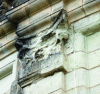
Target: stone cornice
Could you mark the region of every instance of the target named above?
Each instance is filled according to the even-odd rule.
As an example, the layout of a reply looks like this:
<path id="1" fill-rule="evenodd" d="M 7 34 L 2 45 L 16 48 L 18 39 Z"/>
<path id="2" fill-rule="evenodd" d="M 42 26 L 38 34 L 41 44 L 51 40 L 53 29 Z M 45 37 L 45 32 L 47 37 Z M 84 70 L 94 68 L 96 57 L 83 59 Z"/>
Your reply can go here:
<path id="1" fill-rule="evenodd" d="M 100 10 L 99 4 L 100 2 L 99 0 L 95 0 L 90 2 L 85 2 L 85 1 L 81 4 L 77 4 L 77 8 L 76 6 L 73 10 L 71 7 L 72 1 L 71 2 L 66 0 L 64 0 L 64 2 L 61 0 L 52 0 L 54 1 L 48 0 L 33 0 L 29 1 L 8 12 L 6 14 L 7 18 L 11 21 L 6 20 L 2 22 L 0 22 L 0 37 L 1 37 L 7 34 L 8 33 L 16 30 L 16 24 L 12 23 L 13 22 L 17 22 L 17 23 L 22 20 L 26 18 L 27 17 L 29 17 L 29 15 L 33 15 L 38 13 L 39 11 L 43 11 L 43 10 L 48 8 L 49 7 L 52 9 L 50 10 L 52 14 L 55 10 L 57 10 L 59 9 L 54 6 L 53 5 L 62 1 L 63 3 L 64 8 L 67 12 L 68 11 L 69 22 L 71 23 L 80 19 L 86 16 L 96 12 Z M 94 10 L 90 12 L 91 8 L 94 8 Z M 81 1 L 82 3 L 82 0 L 78 0 Z M 89 11 L 89 12 L 87 11 L 88 9 Z M 49 17 L 51 15 L 50 13 Z M 6 30 L 4 29 L 5 27 L 6 29 Z M 74 0 L 73 3 L 75 2 Z M 70 7 L 70 11 L 69 9 Z M 37 7 L 38 6 L 40 7 Z M 8 27 L 10 28 L 7 28 Z"/>

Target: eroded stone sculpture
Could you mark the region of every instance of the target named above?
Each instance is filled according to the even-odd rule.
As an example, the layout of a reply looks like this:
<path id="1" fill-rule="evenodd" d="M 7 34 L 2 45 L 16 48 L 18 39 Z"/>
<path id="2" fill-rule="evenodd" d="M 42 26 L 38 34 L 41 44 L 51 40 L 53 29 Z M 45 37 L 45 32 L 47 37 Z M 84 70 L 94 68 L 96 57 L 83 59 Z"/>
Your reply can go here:
<path id="1" fill-rule="evenodd" d="M 18 62 L 17 70 L 18 68 L 17 73 L 17 79 L 16 79 L 19 86 L 23 87 L 28 84 L 32 83 L 34 80 L 35 78 L 35 80 L 40 78 L 41 76 L 41 62 L 45 62 L 49 60 L 54 57 L 59 56 L 59 52 L 61 56 L 62 53 L 63 53 L 59 48 L 59 47 L 62 48 L 67 42 L 69 35 L 67 29 L 63 30 L 64 31 L 58 32 L 56 30 L 57 28 L 61 28 L 59 27 L 62 23 L 62 26 L 63 24 L 65 29 L 65 23 L 67 23 L 66 16 L 66 11 L 62 10 L 61 10 L 57 17 L 55 18 L 54 23 L 53 22 L 49 29 L 46 30 L 48 31 L 40 32 L 41 33 L 31 35 L 31 34 L 28 36 L 24 36 L 20 37 L 18 33 L 16 33 L 18 37 L 17 41 L 15 42 L 15 46 L 18 51 L 18 60 L 17 64 Z M 45 50 L 48 49 L 48 51 Z"/>
<path id="2" fill-rule="evenodd" d="M 18 38 L 15 44 L 16 49 L 19 51 L 18 56 L 19 60 L 20 58 L 21 63 L 21 67 L 24 69 L 28 63 L 32 62 L 33 58 L 30 54 L 30 48 L 29 48 L 31 44 L 31 40 L 30 42 L 31 38 L 36 37 L 34 36 L 30 37 L 32 36 L 26 36 L 24 37 Z"/>

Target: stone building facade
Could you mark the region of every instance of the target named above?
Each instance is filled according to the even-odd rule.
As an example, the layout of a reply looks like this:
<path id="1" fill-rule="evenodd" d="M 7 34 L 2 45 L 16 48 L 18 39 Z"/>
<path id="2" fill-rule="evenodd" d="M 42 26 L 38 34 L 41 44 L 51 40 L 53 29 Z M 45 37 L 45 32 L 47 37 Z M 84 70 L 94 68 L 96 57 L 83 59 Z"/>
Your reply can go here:
<path id="1" fill-rule="evenodd" d="M 0 94 L 100 94 L 100 36 L 100 0 L 0 0 Z"/>

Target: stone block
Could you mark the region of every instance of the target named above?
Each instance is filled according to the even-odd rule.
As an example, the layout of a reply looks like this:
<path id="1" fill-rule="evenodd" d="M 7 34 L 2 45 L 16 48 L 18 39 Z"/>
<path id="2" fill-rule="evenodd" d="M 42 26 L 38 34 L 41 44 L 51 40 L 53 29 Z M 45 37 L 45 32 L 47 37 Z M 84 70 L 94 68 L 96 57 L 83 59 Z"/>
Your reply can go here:
<path id="1" fill-rule="evenodd" d="M 37 1 L 30 3 L 29 6 L 30 14 L 36 13 L 38 11 L 39 13 L 39 11 L 44 9 L 44 8 L 48 6 L 49 8 L 50 5 L 48 1 L 46 0 L 37 0 Z M 37 8 L 37 6 L 38 6 L 38 7 Z"/>
<path id="2" fill-rule="evenodd" d="M 86 16 L 85 15 L 85 14 L 82 7 L 80 7 L 68 13 L 69 22 L 71 23 L 76 21 Z"/>
<path id="3" fill-rule="evenodd" d="M 89 92 L 90 90 L 90 94 L 100 94 L 100 85 L 90 88 Z"/>
<path id="4" fill-rule="evenodd" d="M 16 36 L 15 32 L 13 32 L 5 36 L 0 39 L 0 48 L 4 45 L 5 45 L 10 42 L 14 40 L 16 37 Z M 11 36 L 12 36 L 12 37 L 11 38 Z"/>
<path id="5" fill-rule="evenodd" d="M 16 51 L 15 46 L 14 45 L 15 41 L 13 41 L 11 42 L 6 45 L 5 45 L 1 48 L 0 49 L 0 58 L 2 61 L 3 58 Z"/>
<path id="6" fill-rule="evenodd" d="M 0 80 L 12 73 L 13 64 L 11 63 L 7 65 L 2 67 L 1 69 L 0 67 Z"/>
<path id="7" fill-rule="evenodd" d="M 73 47 L 74 45 L 74 50 L 77 51 L 81 51 L 85 52 L 85 36 L 81 33 L 75 33 L 74 42 Z"/>
<path id="8" fill-rule="evenodd" d="M 77 87 L 66 92 L 66 94 L 91 94 L 87 92 L 89 91 L 88 90 L 87 87 L 83 86 L 79 86 L 81 87 Z"/>
<path id="9" fill-rule="evenodd" d="M 60 2 L 59 2 L 51 6 L 52 8 L 52 14 L 64 8 L 63 1 L 62 1 Z"/>
<path id="10" fill-rule="evenodd" d="M 19 31 L 29 25 L 30 25 L 30 21 L 28 17 L 27 19 L 24 20 L 19 23 L 18 24 L 17 31 Z"/>
<path id="11" fill-rule="evenodd" d="M 44 59 L 41 63 L 41 75 L 44 76 L 50 74 L 54 73 L 53 72 L 61 70 L 62 71 L 66 71 L 67 70 L 66 66 L 67 67 L 65 62 L 67 61 L 64 61 L 64 58 L 63 53 L 56 53 L 50 56 L 45 60 Z"/>
<path id="12" fill-rule="evenodd" d="M 64 74 L 62 72 L 58 72 L 58 73 L 53 74 L 55 75 L 49 76 L 41 80 L 34 84 L 35 83 L 31 84 L 30 88 L 29 92 L 30 90 L 30 93 L 30 94 L 34 94 L 32 93 L 37 94 L 51 94 L 49 93 L 53 94 L 50 92 L 58 91 L 56 90 L 61 89 L 65 90 L 64 82 L 65 84 L 64 78 Z M 26 91 L 25 89 L 28 89 L 26 88 L 23 90 Z M 25 93 L 25 94 L 29 94 L 29 93 Z"/>
<path id="13" fill-rule="evenodd" d="M 12 77 L 12 74 L 10 74 L 1 80 L 0 81 L 0 94 L 4 94 L 8 91 L 9 91 L 11 87 L 11 83 L 14 81 Z"/>
<path id="14" fill-rule="evenodd" d="M 69 0 L 68 2 L 68 0 L 65 2 L 66 6 L 65 7 L 68 12 L 72 11 L 81 6 L 82 6 L 82 0 L 76 0 L 72 1 L 74 0 Z"/>
<path id="15" fill-rule="evenodd" d="M 72 72 L 67 73 L 65 77 L 66 79 L 66 91 L 68 91 L 72 89 L 75 89 L 77 87 L 84 86 L 88 86 L 87 74 L 88 74 L 87 70 L 83 69 L 77 69 L 79 70 L 75 70 Z M 69 93 L 68 92 L 68 94 L 69 94 Z"/>
<path id="16" fill-rule="evenodd" d="M 90 69 L 95 67 L 100 66 L 100 50 L 96 50 L 98 51 L 95 51 L 91 53 L 88 54 L 88 58 L 87 61 L 89 68 Z M 95 38 L 96 38 L 96 37 L 95 36 Z"/>
<path id="17" fill-rule="evenodd" d="M 46 9 L 39 12 L 35 14 L 31 15 L 29 19 L 30 19 L 30 24 L 32 24 L 37 23 L 37 22 L 42 20 L 46 18 L 46 17 L 50 18 L 47 16 L 51 15 L 51 10 L 52 12 L 51 7 L 47 8 Z"/>
<path id="18" fill-rule="evenodd" d="M 91 15 L 82 19 L 81 19 L 78 21 L 74 23 L 74 29 L 76 33 L 78 31 L 79 32 L 78 28 L 79 29 L 83 28 L 95 22 L 100 20 L 99 16 L 99 12 L 96 13 Z"/>
<path id="19" fill-rule="evenodd" d="M 82 7 L 84 8 L 86 15 L 88 15 L 94 13 L 100 10 L 100 0 L 95 0 L 95 1 L 87 4 Z"/>
<path id="20" fill-rule="evenodd" d="M 99 31 L 100 31 L 100 21 L 99 20 L 95 22 L 93 22 L 93 23 L 86 26 L 85 25 L 85 29 L 84 27 L 77 30 L 74 32 L 78 32 L 79 33 L 80 32 L 84 34 L 86 36 L 92 35 L 93 34 Z"/>
<path id="21" fill-rule="evenodd" d="M 66 65 L 68 73 L 69 72 L 74 70 L 75 69 L 82 68 L 86 68 L 87 67 L 86 62 L 86 54 L 83 52 L 77 52 L 72 54 L 71 54 L 67 56 L 66 57 L 66 62 L 67 60 Z"/>
<path id="22" fill-rule="evenodd" d="M 1 69 L 4 65 L 5 66 L 10 63 L 17 60 L 17 52 L 14 53 L 5 58 L 0 61 L 0 67 Z"/>
<path id="23" fill-rule="evenodd" d="M 23 90 L 24 94 L 30 94 L 30 86 L 27 86 L 23 88 Z"/>
<path id="24" fill-rule="evenodd" d="M 89 73 L 90 83 L 90 87 L 94 87 L 100 84 L 100 67 L 96 67 L 96 68 L 90 70 Z"/>
<path id="25" fill-rule="evenodd" d="M 18 24 L 18 30 L 17 31 L 24 29 L 25 29 L 29 26 L 33 24 L 35 24 L 41 20 L 43 20 L 43 19 L 51 14 L 51 8 L 50 7 L 37 13 L 32 15 L 28 18 L 22 21 Z M 49 19 L 50 19 L 50 18 L 49 17 Z M 40 27 L 41 27 L 41 26 L 40 25 Z"/>
<path id="26" fill-rule="evenodd" d="M 100 41 L 99 43 L 100 39 L 100 36 L 99 38 L 100 32 L 97 32 L 92 35 L 87 37 L 87 51 L 90 52 L 94 51 L 100 48 Z"/>

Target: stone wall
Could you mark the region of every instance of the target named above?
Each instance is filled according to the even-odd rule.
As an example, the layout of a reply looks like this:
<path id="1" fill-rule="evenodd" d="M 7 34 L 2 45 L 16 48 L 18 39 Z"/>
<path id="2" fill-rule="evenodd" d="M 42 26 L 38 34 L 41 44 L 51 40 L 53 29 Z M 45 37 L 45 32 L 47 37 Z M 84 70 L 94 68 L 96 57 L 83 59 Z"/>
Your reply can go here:
<path id="1" fill-rule="evenodd" d="M 27 0 L 27 2 L 5 13 L 7 18 L 0 22 L 0 86 L 1 94 L 5 93 L 6 94 L 44 94 L 99 94 L 100 92 L 99 87 L 100 89 L 100 82 L 99 77 L 100 79 L 99 52 L 99 44 L 100 37 L 99 39 L 100 31 L 100 1 L 98 0 L 60 0 Z"/>

